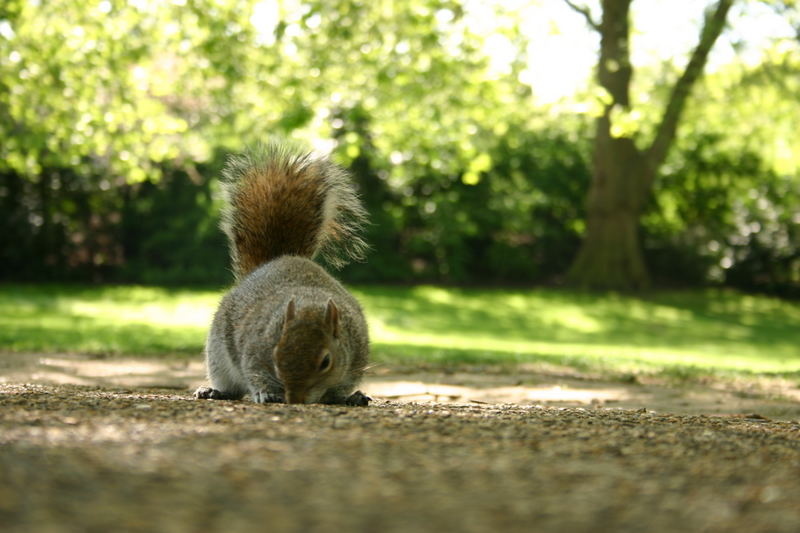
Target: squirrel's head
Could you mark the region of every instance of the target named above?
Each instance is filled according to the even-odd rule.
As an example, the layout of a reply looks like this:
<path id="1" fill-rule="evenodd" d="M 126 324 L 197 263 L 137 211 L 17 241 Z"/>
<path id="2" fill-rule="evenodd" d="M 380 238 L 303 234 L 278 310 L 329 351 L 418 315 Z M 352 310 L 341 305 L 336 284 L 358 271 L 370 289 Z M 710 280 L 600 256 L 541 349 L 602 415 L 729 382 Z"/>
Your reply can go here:
<path id="1" fill-rule="evenodd" d="M 316 403 L 329 387 L 339 382 L 346 371 L 346 358 L 342 356 L 339 341 L 339 311 L 333 300 L 329 300 L 324 310 L 317 307 L 298 308 L 293 297 L 285 309 L 282 333 L 274 352 L 275 370 L 284 387 L 287 403 Z"/>

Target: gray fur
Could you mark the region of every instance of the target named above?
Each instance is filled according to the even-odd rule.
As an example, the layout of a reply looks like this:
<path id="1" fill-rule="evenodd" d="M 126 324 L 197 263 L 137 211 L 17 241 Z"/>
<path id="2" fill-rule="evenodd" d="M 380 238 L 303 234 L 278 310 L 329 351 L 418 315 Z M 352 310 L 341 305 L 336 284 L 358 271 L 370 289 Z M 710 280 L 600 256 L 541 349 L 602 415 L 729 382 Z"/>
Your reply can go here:
<path id="1" fill-rule="evenodd" d="M 340 311 L 341 347 L 339 360 L 340 372 L 336 379 L 317 394 L 313 400 L 328 403 L 341 403 L 353 393 L 364 372 L 368 359 L 368 335 L 366 323 L 360 305 L 348 291 L 314 262 L 302 257 L 284 256 L 267 263 L 252 273 L 225 295 L 213 320 L 206 347 L 206 359 L 212 388 L 221 392 L 225 397 L 240 398 L 248 393 L 256 401 L 263 395 L 283 396 L 283 384 L 276 374 L 273 353 L 280 338 L 285 310 L 290 299 L 294 298 L 299 308 L 317 307 L 321 314 L 329 299 L 333 299 Z"/>

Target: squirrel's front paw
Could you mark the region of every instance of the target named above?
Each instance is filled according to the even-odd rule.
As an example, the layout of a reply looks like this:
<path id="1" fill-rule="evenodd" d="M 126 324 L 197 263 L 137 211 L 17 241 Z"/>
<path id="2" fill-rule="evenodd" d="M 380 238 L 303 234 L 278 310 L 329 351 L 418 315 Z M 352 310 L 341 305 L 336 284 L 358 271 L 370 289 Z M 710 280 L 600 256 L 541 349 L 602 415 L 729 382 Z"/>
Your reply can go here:
<path id="1" fill-rule="evenodd" d="M 252 398 L 254 402 L 262 404 L 267 403 L 284 403 L 284 398 L 282 394 L 269 392 L 265 391 L 260 391 L 252 394 Z"/>
<path id="2" fill-rule="evenodd" d="M 372 401 L 372 398 L 366 395 L 359 390 L 355 392 L 345 399 L 345 404 L 351 406 L 358 406 L 363 407 L 368 406 L 369 402 Z"/>
<path id="3" fill-rule="evenodd" d="M 227 396 L 219 390 L 209 387 L 201 386 L 195 391 L 194 395 L 195 399 L 227 399 Z"/>

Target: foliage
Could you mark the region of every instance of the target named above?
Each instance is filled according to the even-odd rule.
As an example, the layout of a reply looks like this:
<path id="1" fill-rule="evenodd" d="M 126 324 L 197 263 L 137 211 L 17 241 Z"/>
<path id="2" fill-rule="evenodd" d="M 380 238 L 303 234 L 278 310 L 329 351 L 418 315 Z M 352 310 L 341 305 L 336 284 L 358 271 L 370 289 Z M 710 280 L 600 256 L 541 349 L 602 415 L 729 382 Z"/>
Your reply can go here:
<path id="1" fill-rule="evenodd" d="M 800 223 L 794 206 L 800 204 L 800 184 L 791 176 L 780 176 L 764 164 L 759 155 L 745 149 L 738 153 L 726 151 L 721 145 L 725 140 L 721 134 L 704 133 L 687 136 L 684 140 L 686 149 L 673 158 L 676 163 L 661 178 L 661 191 L 644 221 L 648 242 L 648 256 L 661 279 L 677 278 L 696 283 L 711 279 L 747 289 L 760 289 L 796 296 L 800 261 Z"/>
<path id="2" fill-rule="evenodd" d="M 748 68 L 735 65 L 712 74 L 699 88 L 689 113 L 703 112 L 705 120 L 688 123 L 660 178 L 659 189 L 644 220 L 649 260 L 661 279 L 676 278 L 696 283 L 713 280 L 742 288 L 764 290 L 797 296 L 800 285 L 800 220 L 796 206 L 800 204 L 800 161 L 797 140 L 790 132 L 799 118 L 800 110 L 794 105 L 793 78 L 787 75 L 784 83 L 775 84 L 776 70 L 786 74 L 795 67 L 785 53 L 771 50 L 760 65 Z M 667 264 L 666 257 L 671 257 L 670 271 L 658 270 Z"/>
<path id="3" fill-rule="evenodd" d="M 369 240 L 375 247 L 366 265 L 354 265 L 343 273 L 348 279 L 365 280 L 429 280 L 468 283 L 518 283 L 523 280 L 546 281 L 561 273 L 571 259 L 578 244 L 583 201 L 588 178 L 582 140 L 560 125 L 551 123 L 549 128 L 536 127 L 537 119 L 509 125 L 507 133 L 486 150 L 486 159 L 492 160 L 492 171 L 478 173 L 476 183 L 466 184 L 463 179 L 465 174 L 447 174 L 434 163 L 409 160 L 404 169 L 425 178 L 413 181 L 400 195 L 363 172 L 380 175 L 390 163 L 362 159 L 353 167 L 359 181 L 381 185 L 375 192 L 364 187 L 368 209 L 378 217 Z M 382 278 L 370 273 L 377 263 L 379 274 L 385 263 L 390 277 Z"/>
<path id="4" fill-rule="evenodd" d="M 19 2 L 6 20 L 6 38 L 0 39 L 0 56 L 8 59 L 0 73 L 0 110 L 5 116 L 0 131 L 4 139 L 0 169 L 35 180 L 52 169 L 71 169 L 74 179 L 86 179 L 103 189 L 158 176 L 158 162 L 190 157 L 207 157 L 207 143 L 202 142 L 204 122 L 213 114 L 222 119 L 226 112 L 218 105 L 229 96 L 213 88 L 224 84 L 221 75 L 233 76 L 232 67 L 237 64 L 236 25 L 243 22 L 234 5 L 195 2 L 187 9 L 178 3 L 144 2 L 118 3 L 103 1 L 86 4 L 58 0 L 50 2 Z"/>
<path id="5" fill-rule="evenodd" d="M 229 282 L 226 246 L 216 228 L 220 200 L 215 180 L 226 154 L 273 133 L 310 140 L 353 172 L 373 221 L 367 232 L 373 250 L 366 263 L 348 266 L 340 275 L 353 281 L 533 284 L 560 281 L 586 231 L 585 197 L 590 180 L 592 116 L 573 112 L 598 100 L 592 92 L 577 95 L 573 107 L 535 107 L 530 87 L 520 82 L 527 61 L 519 17 L 503 6 L 440 0 L 364 1 L 287 0 L 276 2 L 219 0 L 48 2 L 9 0 L 0 7 L 0 279 L 98 280 L 154 283 Z M 713 73 L 690 100 L 686 119 L 645 213 L 643 243 L 649 268 L 665 283 L 722 283 L 789 294 L 800 284 L 800 240 L 797 227 L 798 173 L 794 129 L 797 122 L 796 46 L 778 42 L 759 64 L 734 63 Z M 637 71 L 634 113 L 614 117 L 614 126 L 652 133 L 667 96 L 665 79 L 675 79 L 674 65 L 655 65 Z M 490 45 L 513 51 L 501 62 L 490 51 Z"/>
<path id="6" fill-rule="evenodd" d="M 128 194 L 122 214 L 122 219 L 116 241 L 121 245 L 123 254 L 129 258 L 115 275 L 121 278 L 146 283 L 184 284 L 189 283 L 227 282 L 229 272 L 227 244 L 222 233 L 218 228 L 216 212 L 220 209 L 215 180 L 205 179 L 199 171 L 193 180 L 181 170 L 165 170 L 161 181 L 158 185 L 148 181 L 137 186 L 125 188 Z"/>
<path id="7" fill-rule="evenodd" d="M 375 362 L 409 363 L 445 366 L 462 363 L 496 364 L 530 362 L 571 366 L 614 373 L 671 371 L 676 376 L 703 372 L 734 373 L 798 373 L 800 368 L 796 355 L 796 325 L 800 319 L 800 305 L 771 298 L 718 290 L 653 292 L 637 298 L 613 293 L 589 294 L 553 289 L 521 290 L 446 289 L 435 287 L 394 288 L 361 286 L 353 290 L 364 304 L 369 321 Z M 0 346 L 7 350 L 46 352 L 78 351 L 99 354 L 182 354 L 200 358 L 206 329 L 221 293 L 217 290 L 122 286 L 0 285 Z"/>

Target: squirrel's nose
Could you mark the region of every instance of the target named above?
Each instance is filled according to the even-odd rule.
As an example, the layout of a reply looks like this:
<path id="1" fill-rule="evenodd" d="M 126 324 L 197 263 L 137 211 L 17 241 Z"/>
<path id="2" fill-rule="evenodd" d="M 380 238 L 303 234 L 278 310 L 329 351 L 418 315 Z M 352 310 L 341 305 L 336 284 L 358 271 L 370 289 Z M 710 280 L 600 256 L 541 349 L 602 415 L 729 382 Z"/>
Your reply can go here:
<path id="1" fill-rule="evenodd" d="M 306 391 L 296 391 L 288 390 L 287 392 L 286 399 L 287 403 L 292 404 L 302 404 L 306 403 L 307 394 Z"/>

